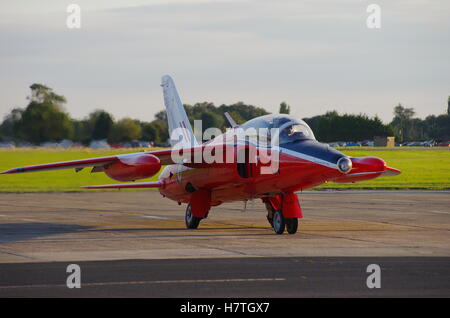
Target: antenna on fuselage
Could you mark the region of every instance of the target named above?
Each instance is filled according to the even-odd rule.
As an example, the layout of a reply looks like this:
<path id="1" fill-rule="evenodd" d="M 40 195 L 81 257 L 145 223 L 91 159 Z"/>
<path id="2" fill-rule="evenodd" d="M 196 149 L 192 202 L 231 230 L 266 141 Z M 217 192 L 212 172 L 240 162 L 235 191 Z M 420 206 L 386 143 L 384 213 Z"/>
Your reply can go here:
<path id="1" fill-rule="evenodd" d="M 232 128 L 234 128 L 238 126 L 231 116 L 228 112 L 225 112 L 224 114 L 225 116 Z"/>

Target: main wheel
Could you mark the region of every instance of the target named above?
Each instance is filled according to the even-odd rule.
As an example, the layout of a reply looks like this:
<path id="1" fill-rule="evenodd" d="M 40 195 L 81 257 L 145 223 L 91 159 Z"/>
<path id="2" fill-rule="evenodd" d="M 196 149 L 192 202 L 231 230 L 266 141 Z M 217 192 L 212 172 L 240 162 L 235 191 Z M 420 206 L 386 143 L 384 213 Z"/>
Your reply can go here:
<path id="1" fill-rule="evenodd" d="M 294 234 L 297 232 L 298 226 L 298 218 L 286 218 L 286 229 L 289 234 Z"/>
<path id="2" fill-rule="evenodd" d="M 284 217 L 281 211 L 282 210 L 276 210 L 273 215 L 273 228 L 276 234 L 283 234 L 283 233 L 285 229 L 285 225 L 286 225 Z"/>
<path id="3" fill-rule="evenodd" d="M 192 205 L 188 204 L 185 214 L 185 219 L 186 227 L 189 229 L 197 229 L 202 218 L 198 217 L 195 217 L 192 213 L 191 206 Z"/>

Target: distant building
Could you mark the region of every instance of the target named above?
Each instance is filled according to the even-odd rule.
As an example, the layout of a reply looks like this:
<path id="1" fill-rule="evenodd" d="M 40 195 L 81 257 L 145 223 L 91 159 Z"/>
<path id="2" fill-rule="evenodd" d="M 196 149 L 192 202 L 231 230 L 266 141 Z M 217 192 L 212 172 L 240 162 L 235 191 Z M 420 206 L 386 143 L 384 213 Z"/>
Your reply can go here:
<path id="1" fill-rule="evenodd" d="M 391 136 L 375 136 L 374 139 L 374 146 L 377 147 L 394 147 L 395 145 L 395 137 Z"/>

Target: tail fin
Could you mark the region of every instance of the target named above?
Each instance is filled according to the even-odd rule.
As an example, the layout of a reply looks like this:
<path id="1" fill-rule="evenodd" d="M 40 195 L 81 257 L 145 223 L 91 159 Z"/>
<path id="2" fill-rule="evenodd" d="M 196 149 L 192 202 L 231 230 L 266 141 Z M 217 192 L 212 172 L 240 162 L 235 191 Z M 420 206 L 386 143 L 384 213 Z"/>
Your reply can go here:
<path id="1" fill-rule="evenodd" d="M 164 101 L 166 108 L 168 123 L 170 142 L 172 146 L 190 147 L 197 146 L 198 143 L 193 132 L 186 113 L 178 94 L 174 83 L 171 77 L 167 75 L 162 77 L 162 82 L 161 86 L 163 87 Z"/>

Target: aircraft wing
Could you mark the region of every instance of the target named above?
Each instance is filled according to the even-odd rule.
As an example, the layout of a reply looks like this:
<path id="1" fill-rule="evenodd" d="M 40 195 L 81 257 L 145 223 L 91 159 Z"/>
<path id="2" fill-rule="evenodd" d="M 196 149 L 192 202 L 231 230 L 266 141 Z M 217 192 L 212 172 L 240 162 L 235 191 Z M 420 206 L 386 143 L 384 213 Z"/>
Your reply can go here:
<path id="1" fill-rule="evenodd" d="M 46 171 L 64 169 L 75 169 L 77 172 L 87 167 L 101 167 L 118 161 L 122 158 L 138 155 L 146 154 L 150 154 L 155 156 L 159 158 L 162 165 L 173 164 L 171 157 L 171 149 L 163 149 L 154 151 L 146 152 L 134 153 L 119 155 L 103 157 L 85 159 L 52 163 L 36 165 L 26 166 L 17 168 L 13 168 L 2 172 L 0 174 L 10 174 L 31 172 L 42 171 Z"/>
<path id="2" fill-rule="evenodd" d="M 159 182 L 142 182 L 138 183 L 127 183 L 117 184 L 99 185 L 87 186 L 83 186 L 80 188 L 91 189 L 118 189 L 129 188 L 127 189 L 136 188 L 157 188 L 161 187 L 161 183 Z"/>
<path id="3" fill-rule="evenodd" d="M 75 169 L 77 172 L 87 167 L 93 167 L 92 172 L 98 172 L 102 171 L 102 167 L 121 160 L 122 159 L 128 158 L 145 154 L 149 154 L 157 157 L 160 161 L 161 165 L 168 165 L 182 163 L 190 167 L 195 167 L 200 168 L 212 165 L 203 161 L 202 153 L 205 149 L 217 147 L 214 145 L 201 145 L 197 146 L 178 149 L 163 149 L 152 151 L 117 155 L 102 157 L 84 159 L 35 165 L 14 168 L 1 172 L 0 174 L 9 174 L 33 172 L 66 169 Z M 197 164 L 196 160 L 197 154 L 199 154 L 200 160 Z"/>

